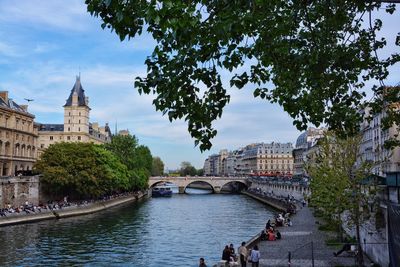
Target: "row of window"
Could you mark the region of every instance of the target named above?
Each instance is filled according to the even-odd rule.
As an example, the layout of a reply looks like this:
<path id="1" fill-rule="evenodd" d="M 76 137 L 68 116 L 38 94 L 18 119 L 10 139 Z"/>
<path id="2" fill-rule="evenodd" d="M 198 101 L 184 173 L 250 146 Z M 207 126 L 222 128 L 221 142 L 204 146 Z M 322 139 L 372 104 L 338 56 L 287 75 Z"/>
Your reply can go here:
<path id="1" fill-rule="evenodd" d="M 31 140 L 31 136 L 26 136 L 23 134 L 15 134 L 15 140 L 20 141 L 18 140 L 30 142 Z M 9 131 L 5 131 L 5 133 L 2 133 L 4 132 L 0 130 L 0 138 L 10 138 L 10 133 Z"/>
<path id="2" fill-rule="evenodd" d="M 17 144 L 16 145 L 15 144 L 13 152 L 12 150 L 9 142 L 4 143 L 0 141 L 0 154 L 2 155 L 9 156 L 14 155 L 12 156 L 23 157 L 34 157 L 35 153 L 35 149 L 34 145 L 32 148 L 30 145 L 21 144 L 23 145 Z"/>
<path id="3" fill-rule="evenodd" d="M 260 165 L 259 168 L 259 170 L 269 170 L 273 171 L 280 170 L 286 170 L 290 171 L 292 170 L 292 166 L 287 164 L 286 169 L 284 165 Z"/>
<path id="4" fill-rule="evenodd" d="M 69 112 L 68 115 L 71 116 L 71 112 Z M 79 116 L 81 116 L 81 112 L 79 112 Z"/>
<path id="5" fill-rule="evenodd" d="M 259 164 L 264 163 L 269 163 L 267 162 L 274 163 L 291 163 L 294 161 L 292 160 L 269 160 L 271 161 L 265 160 L 259 160 L 258 162 Z"/>
<path id="6" fill-rule="evenodd" d="M 6 115 L 0 114 L 0 118 L 1 124 L 2 125 L 5 127 L 13 127 L 18 130 L 27 131 L 33 131 L 32 124 L 33 126 L 32 121 L 27 121 L 27 120 L 16 117 L 15 118 L 15 123 L 14 125 L 9 121 L 10 117 Z"/>
<path id="7" fill-rule="evenodd" d="M 67 140 L 70 141 L 71 140 L 71 136 L 67 136 Z M 81 140 L 81 136 L 77 136 L 77 140 L 80 141 Z M 49 137 L 50 140 L 54 140 L 54 137 L 52 136 Z M 62 137 L 62 136 L 60 136 L 59 138 L 61 141 Z M 43 146 L 41 146 L 43 149 L 44 144 Z"/>
<path id="8" fill-rule="evenodd" d="M 68 126 L 68 132 L 72 131 L 71 130 L 70 126 L 69 128 Z M 78 132 L 82 131 L 81 130 L 80 126 L 79 128 L 78 126 Z"/>

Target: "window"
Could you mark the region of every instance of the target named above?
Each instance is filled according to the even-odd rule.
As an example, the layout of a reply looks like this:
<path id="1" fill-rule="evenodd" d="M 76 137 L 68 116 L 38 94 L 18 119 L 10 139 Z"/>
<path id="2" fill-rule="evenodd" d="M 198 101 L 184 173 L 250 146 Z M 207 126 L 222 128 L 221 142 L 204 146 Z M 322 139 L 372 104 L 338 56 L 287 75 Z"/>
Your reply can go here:
<path id="1" fill-rule="evenodd" d="M 44 144 L 41 144 L 40 147 L 43 148 L 44 148 Z"/>
<path id="2" fill-rule="evenodd" d="M 79 120 L 79 125 L 81 122 L 81 120 Z"/>
<path id="3" fill-rule="evenodd" d="M 68 127 L 68 131 L 70 131 L 70 127 Z"/>
<path id="4" fill-rule="evenodd" d="M 53 136 L 50 136 L 50 140 L 53 140 Z"/>
<path id="5" fill-rule="evenodd" d="M 81 140 L 81 136 L 78 136 L 78 140 L 80 141 Z"/>
<path id="6" fill-rule="evenodd" d="M 70 123 L 70 120 L 68 120 L 68 123 Z"/>
<path id="7" fill-rule="evenodd" d="M 81 112 L 79 112 L 79 116 L 81 116 Z"/>
<path id="8" fill-rule="evenodd" d="M 69 113 L 69 117 L 71 115 L 70 111 Z"/>
<path id="9" fill-rule="evenodd" d="M 80 131 L 80 127 L 79 126 L 78 131 Z"/>
<path id="10" fill-rule="evenodd" d="M 67 140 L 71 140 L 71 137 L 69 136 L 67 136 Z"/>

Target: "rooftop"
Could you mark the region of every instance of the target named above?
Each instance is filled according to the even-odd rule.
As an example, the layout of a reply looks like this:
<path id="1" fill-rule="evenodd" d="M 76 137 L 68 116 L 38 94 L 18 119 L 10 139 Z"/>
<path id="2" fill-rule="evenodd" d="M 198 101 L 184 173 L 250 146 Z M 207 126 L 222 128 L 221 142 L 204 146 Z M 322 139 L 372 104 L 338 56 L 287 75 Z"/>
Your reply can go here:
<path id="1" fill-rule="evenodd" d="M 80 81 L 80 76 L 77 76 L 76 79 L 75 83 L 67 100 L 66 101 L 66 105 L 65 103 L 64 107 L 68 106 L 72 106 L 72 102 L 73 96 L 75 93 L 78 97 L 78 106 L 88 106 L 88 105 L 84 91 Z"/>

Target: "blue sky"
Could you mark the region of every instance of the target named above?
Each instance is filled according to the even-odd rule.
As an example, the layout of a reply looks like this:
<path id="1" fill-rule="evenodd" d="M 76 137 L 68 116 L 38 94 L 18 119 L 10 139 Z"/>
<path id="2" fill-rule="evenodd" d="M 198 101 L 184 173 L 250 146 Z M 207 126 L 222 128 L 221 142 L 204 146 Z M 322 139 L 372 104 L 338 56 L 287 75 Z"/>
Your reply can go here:
<path id="1" fill-rule="evenodd" d="M 115 34 L 100 28 L 100 19 L 91 17 L 86 11 L 84 0 L 0 0 L 0 90 L 7 90 L 16 103 L 25 104 L 24 98 L 34 99 L 29 106 L 29 111 L 37 116 L 35 121 L 45 123 L 63 123 L 63 106 L 75 81 L 75 77 L 80 71 L 82 83 L 90 102 L 92 122 L 109 123 L 113 130 L 118 120 L 118 129 L 128 129 L 139 138 L 140 143 L 149 146 L 153 154 L 161 157 L 169 169 L 177 168 L 182 161 L 189 161 L 198 168 L 202 167 L 205 158 L 210 154 L 224 148 L 233 149 L 253 142 L 295 142 L 299 133 L 292 124 L 290 117 L 278 106 L 253 98 L 251 89 L 230 90 L 231 100 L 221 119 L 214 123 L 219 134 L 213 141 L 214 146 L 211 151 L 200 153 L 187 131 L 187 126 L 182 120 L 171 123 L 151 106 L 152 96 L 139 96 L 133 85 L 135 76 L 145 75 L 146 69 L 143 63 L 147 55 L 151 53 L 154 42 L 147 34 L 135 40 L 120 42 Z M 384 16 L 387 25 L 382 33 L 386 36 L 394 36 L 399 30 L 400 17 L 398 13 L 393 16 Z M 395 84 L 400 82 L 400 68 L 396 65 L 386 84 Z M 400 49 L 393 45 L 395 38 L 388 38 L 390 44 L 382 56 Z"/>

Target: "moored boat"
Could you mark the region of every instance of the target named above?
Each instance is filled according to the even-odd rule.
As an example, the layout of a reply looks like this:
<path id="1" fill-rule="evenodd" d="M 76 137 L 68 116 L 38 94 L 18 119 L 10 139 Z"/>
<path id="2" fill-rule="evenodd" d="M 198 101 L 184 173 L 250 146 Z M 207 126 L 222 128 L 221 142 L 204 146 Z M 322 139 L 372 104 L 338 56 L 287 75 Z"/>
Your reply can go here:
<path id="1" fill-rule="evenodd" d="M 158 185 L 152 188 L 152 197 L 168 197 L 172 196 L 172 191 L 170 186 L 164 185 Z"/>

